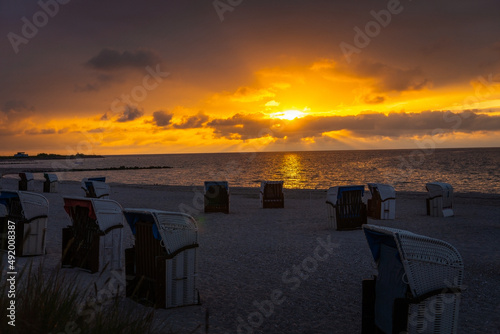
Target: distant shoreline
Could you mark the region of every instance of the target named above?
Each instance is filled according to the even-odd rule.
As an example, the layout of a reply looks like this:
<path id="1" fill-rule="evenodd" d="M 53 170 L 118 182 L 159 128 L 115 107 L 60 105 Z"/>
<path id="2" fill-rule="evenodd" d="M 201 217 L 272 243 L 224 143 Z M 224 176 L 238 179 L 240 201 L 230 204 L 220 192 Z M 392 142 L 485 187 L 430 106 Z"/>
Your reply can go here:
<path id="1" fill-rule="evenodd" d="M 71 159 L 76 159 L 99 158 L 105 158 L 104 156 L 98 155 L 87 155 L 79 153 L 75 155 L 67 155 L 51 154 L 41 153 L 34 156 L 22 156 L 18 157 L 14 156 L 0 156 L 0 160 L 13 160 L 17 161 L 38 160 L 50 160 Z"/>

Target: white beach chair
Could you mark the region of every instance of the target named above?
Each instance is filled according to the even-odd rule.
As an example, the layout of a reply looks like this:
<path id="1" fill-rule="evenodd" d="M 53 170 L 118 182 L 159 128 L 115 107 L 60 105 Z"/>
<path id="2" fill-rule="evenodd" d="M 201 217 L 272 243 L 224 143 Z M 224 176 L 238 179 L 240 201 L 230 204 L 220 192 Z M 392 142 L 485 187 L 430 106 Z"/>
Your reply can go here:
<path id="1" fill-rule="evenodd" d="M 449 217 L 454 215 L 453 208 L 453 188 L 450 184 L 441 182 L 426 183 L 426 188 L 428 192 L 428 196 L 426 200 L 427 214 L 434 217 Z"/>
<path id="2" fill-rule="evenodd" d="M 368 200 L 368 216 L 375 219 L 395 219 L 395 212 L 396 202 L 395 197 L 396 193 L 394 189 L 391 185 L 374 183 L 368 183 L 372 198 Z"/>
<path id="3" fill-rule="evenodd" d="M 135 247 L 126 250 L 127 296 L 134 298 L 144 299 L 160 308 L 167 308 L 190 305 L 199 303 L 199 297 L 196 288 L 197 266 L 197 251 L 198 245 L 196 221 L 190 216 L 184 213 L 163 211 L 148 209 L 127 209 L 123 212 L 135 238 Z"/>
<path id="4" fill-rule="evenodd" d="M 43 188 L 43 192 L 49 193 L 53 193 L 57 192 L 58 182 L 58 178 L 56 174 L 52 174 L 44 173 L 45 183 L 44 181 Z"/>
<path id="5" fill-rule="evenodd" d="M 122 255 L 122 229 L 124 225 L 124 219 L 121 205 L 114 201 L 105 199 L 75 197 L 63 197 L 65 210 L 71 218 L 72 224 L 63 230 L 62 255 L 62 263 L 63 267 L 77 267 L 88 270 L 93 273 L 102 271 L 105 267 L 109 270 L 123 270 Z"/>
<path id="6" fill-rule="evenodd" d="M 18 174 L 21 179 L 19 181 L 18 186 L 18 190 L 23 191 L 34 191 L 34 178 L 32 173 L 28 172 L 23 172 Z"/>
<path id="7" fill-rule="evenodd" d="M 363 229 L 374 260 L 377 266 L 378 274 L 374 279 L 363 281 L 363 302 L 362 333 L 416 333 L 433 334 L 456 333 L 458 324 L 458 314 L 463 278 L 463 264 L 461 256 L 453 246 L 443 241 L 415 234 L 407 231 L 372 225 L 364 225 Z"/>
<path id="8" fill-rule="evenodd" d="M 105 199 L 109 198 L 110 193 L 110 189 L 109 185 L 105 183 L 105 177 L 100 177 L 98 178 L 84 178 L 82 181 L 82 188 L 85 192 L 85 196 L 89 198 L 98 198 Z"/>
<path id="9" fill-rule="evenodd" d="M 13 222 L 15 226 L 15 252 L 16 256 L 45 255 L 45 245 L 49 206 L 48 200 L 43 195 L 36 193 L 21 191 L 0 191 L 0 229 L 1 233 L 0 238 L 0 249 L 5 251 L 9 249 L 8 244 L 8 230 L 9 221 Z"/>

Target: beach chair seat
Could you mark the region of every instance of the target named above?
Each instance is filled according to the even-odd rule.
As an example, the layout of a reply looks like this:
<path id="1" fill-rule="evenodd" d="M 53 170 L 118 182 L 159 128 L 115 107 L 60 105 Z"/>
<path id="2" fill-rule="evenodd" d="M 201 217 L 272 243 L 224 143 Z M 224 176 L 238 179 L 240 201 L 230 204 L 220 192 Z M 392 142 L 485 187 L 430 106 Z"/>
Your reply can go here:
<path id="1" fill-rule="evenodd" d="M 43 195 L 36 193 L 21 191 L 0 191 L 0 251 L 15 250 L 16 256 L 21 256 L 44 255 L 46 248 L 46 236 L 49 206 L 48 200 Z M 9 242 L 8 233 L 10 225 L 14 224 L 15 238 L 15 249 L 9 246 L 13 242 Z"/>
<path id="2" fill-rule="evenodd" d="M 262 181 L 260 189 L 260 197 L 261 203 L 263 208 L 284 208 L 283 181 Z"/>
<path id="3" fill-rule="evenodd" d="M 63 228 L 62 257 L 62 267 L 78 267 L 90 271 L 91 273 L 100 272 L 105 268 L 108 270 L 122 270 L 122 230 L 124 223 L 124 219 L 121 206 L 116 202 L 111 200 L 79 197 L 64 197 L 64 209 L 70 217 L 72 222 L 70 226 Z"/>
<path id="4" fill-rule="evenodd" d="M 128 209 L 124 209 L 124 214 L 135 238 L 134 247 L 127 249 L 125 253 L 126 258 L 127 296 L 153 305 L 157 308 L 168 308 L 198 304 L 199 296 L 196 288 L 197 266 L 197 250 L 198 246 L 196 221 L 190 216 L 184 213 L 145 209 Z"/>
<path id="5" fill-rule="evenodd" d="M 367 224 L 363 226 L 364 233 L 372 255 L 377 267 L 378 274 L 372 279 L 363 281 L 362 334 L 375 333 L 430 333 L 435 334 L 456 333 L 458 324 L 458 314 L 463 278 L 463 264 L 461 256 L 453 246 L 443 241 L 415 234 L 407 231 Z"/>
<path id="6" fill-rule="evenodd" d="M 354 186 L 338 186 L 329 188 L 327 192 L 327 198 L 326 202 L 328 211 L 329 225 L 330 228 L 338 230 L 348 230 L 361 228 L 362 225 L 367 223 L 367 215 L 366 204 L 363 202 L 364 186 L 360 185 Z"/>
<path id="7" fill-rule="evenodd" d="M 110 193 L 110 189 L 109 185 L 105 183 L 105 177 L 97 177 L 95 178 L 84 178 L 82 181 L 82 188 L 85 193 L 85 197 L 92 198 L 100 198 L 105 199 L 109 198 Z"/>
<path id="8" fill-rule="evenodd" d="M 426 200 L 427 215 L 435 217 L 449 217 L 454 215 L 453 208 L 453 188 L 450 184 L 441 182 L 433 182 L 431 183 L 427 183 L 426 186 L 428 193 Z"/>
<path id="9" fill-rule="evenodd" d="M 52 174 L 44 173 L 44 176 L 45 180 L 43 186 L 43 192 L 49 193 L 53 193 L 57 192 L 58 180 L 57 176 L 56 174 Z"/>
<path id="10" fill-rule="evenodd" d="M 368 216 L 375 219 L 395 219 L 395 196 L 396 194 L 394 189 L 391 185 L 383 184 L 371 183 L 367 183 L 372 196 L 372 198 L 368 200 L 367 211 L 368 209 Z"/>
<path id="11" fill-rule="evenodd" d="M 228 182 L 224 181 L 205 181 L 204 186 L 204 212 L 218 212 L 229 213 L 229 189 Z"/>
<path id="12" fill-rule="evenodd" d="M 32 173 L 26 172 L 20 172 L 19 175 L 20 179 L 18 183 L 18 190 L 23 191 L 34 191 L 34 178 Z"/>

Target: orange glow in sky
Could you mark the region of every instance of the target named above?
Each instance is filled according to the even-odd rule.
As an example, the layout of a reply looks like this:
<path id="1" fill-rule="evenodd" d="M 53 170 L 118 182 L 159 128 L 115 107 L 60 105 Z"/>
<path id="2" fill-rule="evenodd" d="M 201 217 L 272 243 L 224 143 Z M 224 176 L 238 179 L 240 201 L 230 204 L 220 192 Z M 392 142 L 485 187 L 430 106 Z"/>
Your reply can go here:
<path id="1" fill-rule="evenodd" d="M 339 45 L 356 45 L 355 27 L 364 27 L 371 18 L 374 2 L 365 1 L 350 3 L 318 2 L 317 6 L 298 1 L 293 4 L 280 0 L 270 6 L 268 2 L 256 1 L 236 7 L 223 17 L 199 4 L 193 8 L 180 2 L 164 2 L 151 6 L 90 0 L 89 8 L 77 3 L 62 7 L 58 14 L 34 36 L 15 46 L 8 40 L 0 46 L 2 56 L 0 84 L 0 155 L 11 155 L 21 150 L 31 154 L 41 153 L 132 154 L 249 151 L 270 151 L 415 148 L 417 142 L 442 131 L 444 140 L 437 147 L 499 146 L 500 124 L 500 72 L 498 31 L 490 28 L 499 23 L 483 5 L 463 0 L 462 7 L 445 2 L 433 3 L 417 2 L 405 3 L 400 14 L 352 55 L 346 57 Z M 13 3 L 0 11 L 5 37 L 11 32 L 22 36 L 22 17 L 31 17 L 40 9 L 37 4 Z"/>

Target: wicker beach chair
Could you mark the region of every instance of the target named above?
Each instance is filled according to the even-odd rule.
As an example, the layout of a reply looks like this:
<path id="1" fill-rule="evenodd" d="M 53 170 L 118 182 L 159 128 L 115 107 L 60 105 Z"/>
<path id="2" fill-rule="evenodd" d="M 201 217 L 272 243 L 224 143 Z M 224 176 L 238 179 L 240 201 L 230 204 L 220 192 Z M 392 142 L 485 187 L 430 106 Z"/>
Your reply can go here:
<path id="1" fill-rule="evenodd" d="M 204 212 L 218 212 L 229 213 L 229 189 L 228 182 L 224 181 L 204 181 Z"/>
<path id="2" fill-rule="evenodd" d="M 62 267 L 77 267 L 88 270 L 92 273 L 102 271 L 105 267 L 109 270 L 122 270 L 122 230 L 124 223 L 124 219 L 121 206 L 116 202 L 111 200 L 77 197 L 74 198 L 64 197 L 64 208 L 70 217 L 72 222 L 70 226 L 63 228 L 62 245 Z"/>
<path id="3" fill-rule="evenodd" d="M 329 225 L 330 228 L 338 230 L 348 230 L 361 228 L 362 225 L 367 223 L 367 215 L 366 204 L 363 202 L 364 186 L 360 185 L 361 186 L 338 186 L 329 188 L 327 192 L 327 198 L 326 202 L 328 211 Z"/>
<path id="4" fill-rule="evenodd" d="M 463 276 L 463 265 L 461 256 L 454 247 L 443 241 L 411 233 L 407 231 L 372 225 L 364 225 L 363 229 L 374 260 L 377 265 L 378 275 L 373 279 L 363 281 L 362 333 L 424 333 L 441 334 L 457 332 L 459 306 Z"/>
<path id="5" fill-rule="evenodd" d="M 197 264 L 197 250 L 198 246 L 196 221 L 190 216 L 183 213 L 144 209 L 125 209 L 124 214 L 135 238 L 135 244 L 133 248 L 126 249 L 127 296 L 144 301 L 158 308 L 167 308 L 191 305 L 199 303 L 199 297 L 196 288 Z"/>
<path id="6" fill-rule="evenodd" d="M 0 191 L 0 250 L 13 250 L 9 245 L 9 225 L 15 224 L 15 256 L 44 255 L 49 206 L 48 200 L 40 194 L 22 191 Z"/>
<path id="7" fill-rule="evenodd" d="M 44 173 L 45 183 L 44 181 L 43 188 L 43 192 L 49 193 L 53 193 L 57 192 L 58 180 L 58 179 L 56 174 L 52 174 Z"/>
<path id="8" fill-rule="evenodd" d="M 34 178 L 32 173 L 26 172 L 22 172 L 18 174 L 21 179 L 20 178 L 18 185 L 18 190 L 23 191 L 34 191 Z"/>
<path id="9" fill-rule="evenodd" d="M 395 219 L 395 190 L 391 185 L 383 184 L 371 183 L 367 183 L 372 196 L 372 198 L 368 200 L 368 216 L 375 219 Z"/>
<path id="10" fill-rule="evenodd" d="M 109 185 L 105 183 L 105 177 L 97 177 L 95 178 L 84 178 L 82 181 L 82 188 L 85 192 L 85 197 L 92 198 L 100 198 L 105 199 L 109 198 L 110 193 L 110 189 Z"/>
<path id="11" fill-rule="evenodd" d="M 428 192 L 428 196 L 426 199 L 427 215 L 438 217 L 449 217 L 454 215 L 453 208 L 453 188 L 450 184 L 446 183 L 438 182 L 426 183 L 426 188 Z"/>
<path id="12" fill-rule="evenodd" d="M 260 197 L 261 203 L 263 208 L 284 208 L 283 181 L 262 181 L 260 189 Z"/>

